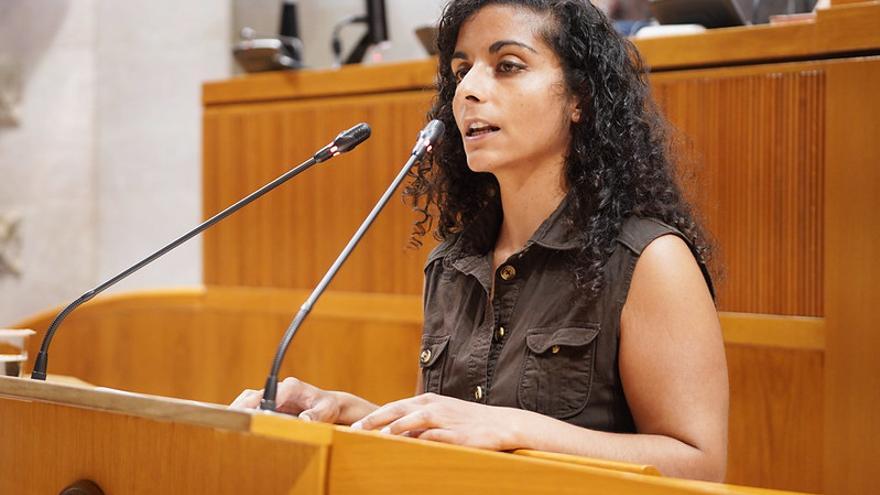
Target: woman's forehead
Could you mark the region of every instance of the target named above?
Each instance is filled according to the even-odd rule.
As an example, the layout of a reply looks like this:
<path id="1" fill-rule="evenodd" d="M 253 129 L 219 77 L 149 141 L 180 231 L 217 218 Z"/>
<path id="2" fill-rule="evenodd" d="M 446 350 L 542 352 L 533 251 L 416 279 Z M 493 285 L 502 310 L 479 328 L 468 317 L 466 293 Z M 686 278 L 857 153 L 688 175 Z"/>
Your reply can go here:
<path id="1" fill-rule="evenodd" d="M 488 51 L 499 41 L 513 41 L 526 44 L 535 50 L 539 50 L 545 46 L 542 35 L 547 21 L 547 15 L 539 14 L 530 9 L 511 5 L 496 4 L 481 8 L 464 22 L 459 31 L 455 49 L 456 52 L 482 51 Z"/>

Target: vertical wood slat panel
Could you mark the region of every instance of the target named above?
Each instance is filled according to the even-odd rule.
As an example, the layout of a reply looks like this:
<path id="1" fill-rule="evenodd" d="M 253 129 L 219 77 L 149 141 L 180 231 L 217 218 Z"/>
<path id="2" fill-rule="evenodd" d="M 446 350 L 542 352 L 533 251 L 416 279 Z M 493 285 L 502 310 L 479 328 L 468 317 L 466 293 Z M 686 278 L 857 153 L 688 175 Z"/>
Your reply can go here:
<path id="1" fill-rule="evenodd" d="M 312 168 L 206 233 L 204 279 L 207 284 L 264 287 L 308 288 L 317 283 L 406 160 L 418 130 L 422 127 L 430 93 L 414 91 L 402 93 L 313 101 L 235 106 L 205 109 L 206 149 L 216 142 L 217 150 L 205 154 L 206 184 L 204 211 L 208 217 L 294 166 L 331 140 L 340 131 L 362 120 L 371 123 L 374 136 L 351 153 Z M 418 251 L 405 249 L 415 216 L 397 195 L 389 203 L 333 284 L 335 290 L 420 294 L 422 265 L 432 242 Z"/>
<path id="2" fill-rule="evenodd" d="M 823 314 L 822 295 L 823 239 L 824 115 L 825 97 L 824 72 L 817 69 L 749 75 L 696 77 L 693 72 L 655 77 L 653 83 L 658 103 L 679 134 L 688 138 L 683 144 L 682 175 L 695 175 L 696 181 L 685 181 L 689 193 L 718 244 L 725 277 L 719 285 L 719 310 L 791 315 L 819 316 Z"/>
<path id="3" fill-rule="evenodd" d="M 654 76 L 655 96 L 670 120 L 688 138 L 683 147 L 703 165 L 684 172 L 695 176 L 689 188 L 719 246 L 726 279 L 720 284 L 719 308 L 726 311 L 822 316 L 822 182 L 824 174 L 824 77 L 822 71 L 808 70 L 729 77 L 696 77 L 692 74 Z M 352 233 L 395 171 L 410 143 L 403 141 L 422 125 L 429 94 L 415 91 L 388 95 L 333 99 L 327 101 L 245 105 L 206 109 L 206 139 L 218 140 L 218 151 L 205 155 L 206 176 L 214 177 L 212 185 L 206 181 L 205 214 L 216 211 L 283 172 L 281 163 L 299 161 L 357 119 L 373 123 L 376 137 L 351 154 L 306 173 L 205 235 L 205 281 L 210 284 L 307 288 L 315 283 Z M 417 294 L 421 292 L 421 263 L 426 253 L 403 250 L 414 216 L 397 198 L 388 207 L 333 286 L 341 290 Z M 391 260 L 380 272 L 371 261 L 379 256 Z M 289 131 L 277 136 L 266 120 Z"/>

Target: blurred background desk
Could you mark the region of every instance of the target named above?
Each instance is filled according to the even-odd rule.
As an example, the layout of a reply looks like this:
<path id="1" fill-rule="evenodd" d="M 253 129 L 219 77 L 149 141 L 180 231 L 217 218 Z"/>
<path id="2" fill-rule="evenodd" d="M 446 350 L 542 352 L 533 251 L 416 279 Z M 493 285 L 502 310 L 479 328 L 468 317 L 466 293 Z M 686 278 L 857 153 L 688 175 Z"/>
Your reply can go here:
<path id="1" fill-rule="evenodd" d="M 729 483 L 829 493 L 869 493 L 874 459 L 880 457 L 880 425 L 872 418 L 880 406 L 880 364 L 873 354 L 880 343 L 874 317 L 880 294 L 878 195 L 880 152 L 880 2 L 864 2 L 821 11 L 815 21 L 801 24 L 717 30 L 698 35 L 635 42 L 653 71 L 650 77 L 656 100 L 682 135 L 682 175 L 717 239 L 726 276 L 718 285 L 731 382 Z M 209 216 L 301 161 L 340 130 L 362 120 L 372 124 L 375 136 L 356 152 L 310 171 L 207 233 L 204 244 L 204 281 L 208 289 L 128 296 L 82 308 L 56 340 L 52 372 L 75 375 L 93 384 L 227 403 L 242 388 L 261 384 L 277 339 L 299 303 L 329 265 L 404 160 L 430 104 L 435 60 L 332 71 L 269 73 L 204 85 L 203 170 L 204 216 Z M 294 346 L 284 371 L 326 387 L 345 388 L 379 402 L 412 393 L 416 377 L 423 261 L 430 245 L 418 251 L 404 249 L 415 216 L 398 200 L 390 204 L 331 287 L 337 294 L 328 294 Z M 48 314 L 23 324 L 44 330 Z M 83 356 L 102 355 L 90 363 Z"/>

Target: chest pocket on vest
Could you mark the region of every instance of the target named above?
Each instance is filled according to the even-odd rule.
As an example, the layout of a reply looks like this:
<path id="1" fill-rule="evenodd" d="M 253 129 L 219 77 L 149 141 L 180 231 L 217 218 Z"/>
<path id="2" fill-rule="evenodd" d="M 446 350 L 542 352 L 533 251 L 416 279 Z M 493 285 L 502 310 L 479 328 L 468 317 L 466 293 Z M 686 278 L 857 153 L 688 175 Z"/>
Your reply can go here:
<path id="1" fill-rule="evenodd" d="M 419 362 L 422 373 L 423 385 L 423 392 L 430 392 L 439 394 L 442 382 L 442 375 L 445 359 L 447 346 L 450 336 L 423 336 L 419 358 Z"/>
<path id="2" fill-rule="evenodd" d="M 592 383 L 595 348 L 595 340 L 599 332 L 599 326 L 595 324 L 581 327 L 560 327 L 530 329 L 526 336 L 526 355 L 523 363 L 517 398 L 520 407 L 557 418 L 565 418 L 575 416 L 585 408 L 589 397 Z"/>

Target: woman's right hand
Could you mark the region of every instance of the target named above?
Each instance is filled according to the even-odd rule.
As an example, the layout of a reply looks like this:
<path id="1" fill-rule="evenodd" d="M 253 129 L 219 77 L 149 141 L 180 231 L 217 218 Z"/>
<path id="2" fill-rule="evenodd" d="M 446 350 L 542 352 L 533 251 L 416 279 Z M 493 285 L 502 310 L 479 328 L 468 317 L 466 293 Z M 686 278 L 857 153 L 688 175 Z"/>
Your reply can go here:
<path id="1" fill-rule="evenodd" d="M 343 415 L 344 403 L 350 395 L 332 391 L 326 391 L 307 383 L 290 376 L 279 383 L 276 398 L 276 411 L 294 415 L 304 420 L 331 423 L 347 423 Z M 249 389 L 242 392 L 229 407 L 236 409 L 251 409 L 259 407 L 263 394 L 263 390 L 253 390 Z"/>

